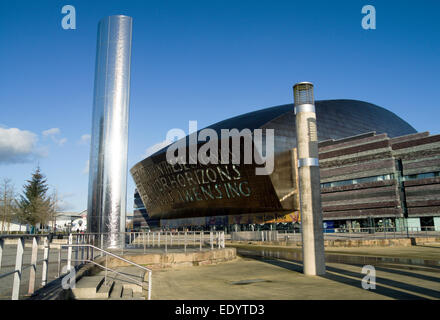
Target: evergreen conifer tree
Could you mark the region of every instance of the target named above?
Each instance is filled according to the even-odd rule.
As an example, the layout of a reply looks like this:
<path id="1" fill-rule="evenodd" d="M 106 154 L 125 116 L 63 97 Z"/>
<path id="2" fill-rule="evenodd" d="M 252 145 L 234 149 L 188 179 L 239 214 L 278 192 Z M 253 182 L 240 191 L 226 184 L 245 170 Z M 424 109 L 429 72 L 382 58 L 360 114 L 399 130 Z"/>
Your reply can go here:
<path id="1" fill-rule="evenodd" d="M 27 180 L 27 184 L 24 185 L 24 191 L 22 196 L 21 194 L 17 204 L 17 215 L 21 222 L 34 226 L 39 223 L 43 225 L 47 224 L 53 213 L 54 205 L 51 197 L 47 195 L 48 187 L 46 178 L 41 172 L 40 168 L 37 167 L 30 180 Z"/>

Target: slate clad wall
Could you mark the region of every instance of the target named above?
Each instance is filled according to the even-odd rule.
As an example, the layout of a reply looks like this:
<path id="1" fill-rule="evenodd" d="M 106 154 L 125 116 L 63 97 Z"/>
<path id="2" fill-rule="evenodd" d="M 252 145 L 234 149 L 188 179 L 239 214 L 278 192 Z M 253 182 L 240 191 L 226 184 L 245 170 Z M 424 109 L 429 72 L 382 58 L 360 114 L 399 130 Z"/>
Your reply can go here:
<path id="1" fill-rule="evenodd" d="M 370 217 L 409 217 L 440 216 L 440 135 L 430 136 L 428 132 L 424 132 L 394 138 L 390 138 L 385 134 L 377 135 L 370 133 L 335 141 L 331 140 L 321 142 L 319 151 L 321 173 L 323 212 L 325 220 L 338 219 L 360 219 Z M 373 181 L 374 176 L 378 180 L 386 178 L 382 181 Z M 365 181 L 355 181 L 361 178 Z M 340 181 L 346 181 L 344 186 Z M 400 192 L 401 186 L 404 192 Z"/>
<path id="2" fill-rule="evenodd" d="M 321 183 L 337 182 L 362 178 L 387 175 L 394 176 L 396 172 L 395 164 L 389 139 L 386 134 L 375 135 L 371 134 L 361 135 L 354 139 L 353 137 L 336 141 L 325 141 L 320 144 L 320 155 Z M 344 185 L 327 186 L 321 189 L 324 219 L 361 219 L 371 217 L 402 217 L 402 212 L 397 184 L 394 178 L 389 180 L 363 182 Z"/>
<path id="3" fill-rule="evenodd" d="M 393 150 L 394 157 L 402 159 L 403 174 L 406 181 L 404 182 L 406 198 L 406 202 L 409 217 L 440 216 L 440 135 L 429 136 L 427 135 L 408 135 L 406 140 L 395 138 L 390 140 Z"/>

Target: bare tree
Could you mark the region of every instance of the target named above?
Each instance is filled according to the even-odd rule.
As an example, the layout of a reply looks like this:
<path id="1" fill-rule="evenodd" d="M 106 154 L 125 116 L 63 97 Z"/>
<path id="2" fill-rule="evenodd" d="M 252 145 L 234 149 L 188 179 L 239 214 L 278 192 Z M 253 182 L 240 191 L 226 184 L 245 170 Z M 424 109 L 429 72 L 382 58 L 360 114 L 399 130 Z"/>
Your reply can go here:
<path id="1" fill-rule="evenodd" d="M 10 179 L 5 178 L 1 181 L 0 188 L 0 195 L 1 199 L 0 202 L 1 226 L 1 233 L 10 232 L 10 226 L 11 220 L 16 210 L 16 200 L 15 202 L 16 197 L 13 184 L 12 184 Z"/>

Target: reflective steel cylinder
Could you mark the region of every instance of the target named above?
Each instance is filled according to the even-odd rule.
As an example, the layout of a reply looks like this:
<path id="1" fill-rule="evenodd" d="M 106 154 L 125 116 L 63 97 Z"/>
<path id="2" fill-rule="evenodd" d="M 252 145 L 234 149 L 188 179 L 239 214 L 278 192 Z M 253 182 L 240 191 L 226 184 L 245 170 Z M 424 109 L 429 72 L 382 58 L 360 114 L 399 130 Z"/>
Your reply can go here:
<path id="1" fill-rule="evenodd" d="M 303 248 L 303 272 L 307 275 L 321 275 L 325 274 L 325 263 L 323 233 L 323 225 L 321 201 L 320 176 L 318 153 L 318 142 L 316 118 L 313 91 L 313 84 L 308 82 L 301 82 L 293 86 L 294 94 L 297 140 L 298 166 L 301 223 Z"/>
<path id="2" fill-rule="evenodd" d="M 104 237 L 104 246 L 110 248 L 120 247 L 123 243 L 119 232 L 125 232 L 126 210 L 127 160 L 129 105 L 131 48 L 132 38 L 132 17 L 117 15 L 107 17 L 101 20 L 98 25 L 97 46 L 95 75 L 91 146 L 89 166 L 88 213 L 88 232 L 107 233 Z"/>

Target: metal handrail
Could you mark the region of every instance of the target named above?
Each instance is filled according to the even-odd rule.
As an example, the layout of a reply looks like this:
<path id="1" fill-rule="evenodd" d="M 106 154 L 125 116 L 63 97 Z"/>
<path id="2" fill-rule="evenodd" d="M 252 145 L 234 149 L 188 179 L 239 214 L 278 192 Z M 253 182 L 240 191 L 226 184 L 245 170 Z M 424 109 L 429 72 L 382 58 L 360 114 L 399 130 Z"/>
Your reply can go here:
<path id="1" fill-rule="evenodd" d="M 132 265 L 144 270 L 149 273 L 148 274 L 148 300 L 151 300 L 151 295 L 152 279 L 151 274 L 152 276 L 152 270 L 126 259 L 121 257 L 101 248 L 88 244 L 68 244 L 66 245 L 61 245 L 61 247 L 87 247 L 101 251 L 101 252 Z M 106 267 L 105 268 L 116 273 L 118 273 L 116 271 Z M 78 260 L 81 261 L 89 261 L 91 260 L 87 260 L 83 259 L 85 260 Z M 74 260 L 68 259 L 72 262 Z M 93 262 L 91 263 L 98 264 L 94 262 Z M 142 284 L 141 287 L 143 288 Z"/>
<path id="2" fill-rule="evenodd" d="M 67 234 L 62 234 L 63 241 L 54 244 L 54 240 L 59 239 L 56 233 L 20 234 L 0 234 L 0 278 L 13 277 L 11 300 L 19 300 L 23 272 L 29 272 L 29 277 L 27 295 L 33 294 L 37 286 L 37 265 L 42 263 L 41 286 L 45 286 L 49 278 L 49 267 L 53 262 L 49 260 L 54 248 L 58 252 L 57 267 L 57 277 L 61 276 L 62 272 L 61 263 L 66 260 L 62 256 L 63 248 L 68 248 L 67 257 L 68 270 L 72 269 L 72 258 L 79 261 L 83 261 L 91 259 L 95 260 L 99 256 L 110 256 L 148 272 L 148 278 L 143 281 L 151 283 L 152 271 L 117 255 L 124 252 L 127 240 L 130 247 L 137 247 L 142 244 L 144 255 L 148 247 L 164 248 L 166 254 L 169 248 L 180 246 L 186 252 L 188 247 L 199 247 L 200 252 L 206 244 L 210 250 L 225 248 L 225 237 L 223 231 L 181 231 L 163 230 L 154 231 L 118 232 L 119 236 L 125 235 L 124 241 L 121 248 L 123 252 L 114 254 L 106 250 L 106 236 L 112 233 L 68 233 L 67 244 L 65 241 Z M 15 255 L 15 265 L 9 265 L 10 258 L 8 253 L 7 266 L 2 265 L 3 256 L 9 248 L 4 245 L 16 244 Z M 25 253 L 25 248 L 29 247 L 31 241 L 31 265 L 24 264 L 23 258 Z M 44 260 L 38 259 L 40 249 L 44 250 Z M 7 267 L 13 267 L 16 269 L 10 271 L 2 270 Z M 151 285 L 149 285 L 149 295 L 151 291 Z M 8 238 L 13 241 L 7 243 Z"/>
<path id="3" fill-rule="evenodd" d="M 139 281 L 134 278 L 130 277 L 125 274 L 122 273 L 115 270 L 102 265 L 92 260 L 91 260 L 85 259 L 87 260 L 71 260 L 74 261 L 78 261 L 89 262 L 102 268 L 108 271 L 114 272 L 114 273 L 126 278 L 130 280 L 135 282 L 135 283 L 143 288 L 144 288 L 143 285 L 144 281 Z"/>

